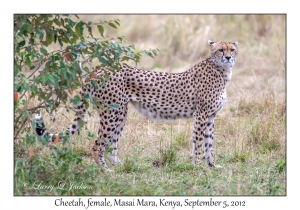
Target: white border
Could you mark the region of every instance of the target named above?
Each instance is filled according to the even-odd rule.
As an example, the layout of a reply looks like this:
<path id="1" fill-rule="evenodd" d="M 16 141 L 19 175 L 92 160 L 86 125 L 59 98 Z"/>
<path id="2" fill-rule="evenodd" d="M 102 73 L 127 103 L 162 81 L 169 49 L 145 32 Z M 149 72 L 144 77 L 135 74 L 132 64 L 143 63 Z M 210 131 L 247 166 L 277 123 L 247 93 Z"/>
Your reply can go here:
<path id="1" fill-rule="evenodd" d="M 245 200 L 247 204 L 246 209 L 257 209 L 268 208 L 272 209 L 292 207 L 291 209 L 296 209 L 298 205 L 299 197 L 298 193 L 299 189 L 299 165 L 296 161 L 299 157 L 299 138 L 296 138 L 298 126 L 296 120 L 299 115 L 299 100 L 297 100 L 299 93 L 297 86 L 299 83 L 299 70 L 296 63 L 299 59 L 298 53 L 299 25 L 299 13 L 297 10 L 297 4 L 286 2 L 256 1 L 246 2 L 234 0 L 228 1 L 160 1 L 156 0 L 144 1 L 91 1 L 86 2 L 78 1 L 36 1 L 28 0 L 26 1 L 20 1 L 6 2 L 6 6 L 2 5 L 1 18 L 1 40 L 3 44 L 1 50 L 1 54 L 2 64 L 0 73 L 1 85 L 0 89 L 2 98 L 1 111 L 2 118 L 0 127 L 2 132 L 1 139 L 1 150 L 0 154 L 1 166 L 1 177 L 0 188 L 1 206 L 5 209 L 18 209 L 26 207 L 33 209 L 53 209 L 54 205 L 54 200 L 59 197 L 13 197 L 13 149 L 12 145 L 13 121 L 13 112 L 12 91 L 13 77 L 12 72 L 13 68 L 12 61 L 13 50 L 12 45 L 12 33 L 13 29 L 12 18 L 13 13 L 124 13 L 200 13 L 287 13 L 287 70 L 287 106 L 288 110 L 287 161 L 288 170 L 287 187 L 287 197 L 213 197 L 214 200 Z M 171 200 L 184 200 L 185 197 L 164 197 Z M 149 200 L 157 200 L 163 197 L 148 197 Z M 204 200 L 211 197 L 198 197 Z M 125 201 L 131 197 L 122 197 Z M 139 207 L 129 208 L 126 209 L 138 209 Z M 65 199 L 70 199 L 73 197 L 65 197 Z M 82 199 L 87 200 L 88 196 Z M 115 207 L 112 209 L 121 209 Z M 97 207 L 102 209 L 106 208 Z"/>

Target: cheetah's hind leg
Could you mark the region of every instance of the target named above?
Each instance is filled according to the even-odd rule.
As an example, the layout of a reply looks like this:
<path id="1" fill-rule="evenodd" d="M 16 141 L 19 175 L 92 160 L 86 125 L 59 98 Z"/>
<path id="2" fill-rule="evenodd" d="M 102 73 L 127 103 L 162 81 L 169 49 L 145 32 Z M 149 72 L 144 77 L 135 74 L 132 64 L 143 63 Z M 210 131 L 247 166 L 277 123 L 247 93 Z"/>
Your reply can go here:
<path id="1" fill-rule="evenodd" d="M 107 145 L 99 139 L 96 139 L 95 142 L 94 146 L 92 148 L 92 155 L 95 161 L 103 170 L 108 172 L 112 172 L 112 170 L 108 168 L 108 167 L 105 161 L 104 157 L 106 150 Z"/>

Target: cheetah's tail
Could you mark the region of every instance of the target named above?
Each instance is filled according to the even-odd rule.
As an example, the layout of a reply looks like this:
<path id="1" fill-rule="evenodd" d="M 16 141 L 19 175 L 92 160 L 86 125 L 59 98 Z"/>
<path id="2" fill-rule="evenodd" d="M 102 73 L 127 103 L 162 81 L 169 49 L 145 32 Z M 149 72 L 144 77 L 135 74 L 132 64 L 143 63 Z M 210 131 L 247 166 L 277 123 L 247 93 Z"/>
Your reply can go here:
<path id="1" fill-rule="evenodd" d="M 53 134 L 51 133 L 47 130 L 45 125 L 41 114 L 36 114 L 35 117 L 35 131 L 37 135 L 45 138 L 48 143 L 56 143 L 62 141 L 62 137 L 60 132 L 60 134 Z M 64 137 L 65 136 L 70 136 L 74 134 L 78 131 L 78 121 L 83 119 L 85 114 L 85 113 L 81 114 L 78 114 L 80 115 L 76 116 L 71 126 L 70 126 L 62 133 Z"/>
<path id="2" fill-rule="evenodd" d="M 54 142 L 55 140 L 55 135 L 48 132 L 43 121 L 42 115 L 40 114 L 36 114 L 35 117 L 35 131 L 38 136 L 45 137 L 47 140 L 47 142 Z"/>
<path id="3" fill-rule="evenodd" d="M 72 123 L 64 132 L 57 134 L 53 134 L 49 132 L 46 128 L 41 114 L 36 114 L 35 117 L 35 131 L 38 136 L 41 136 L 45 138 L 47 142 L 56 143 L 59 141 L 62 141 L 65 137 L 73 135 L 78 131 L 79 127 L 79 122 L 82 122 L 86 114 L 86 110 L 84 105 L 83 104 L 83 100 L 81 99 L 80 103 L 76 106 L 74 107 L 76 112 L 75 117 Z M 80 92 L 80 95 L 83 96 L 83 95 L 86 91 L 87 90 L 83 88 Z"/>

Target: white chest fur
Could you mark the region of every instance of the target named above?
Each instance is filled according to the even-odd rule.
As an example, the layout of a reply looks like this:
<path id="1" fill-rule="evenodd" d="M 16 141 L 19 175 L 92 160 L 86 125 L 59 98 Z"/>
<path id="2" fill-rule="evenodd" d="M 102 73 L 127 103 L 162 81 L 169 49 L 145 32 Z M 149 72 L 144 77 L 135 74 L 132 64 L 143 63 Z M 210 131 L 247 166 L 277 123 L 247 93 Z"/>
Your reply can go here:
<path id="1" fill-rule="evenodd" d="M 222 69 L 222 76 L 225 84 L 225 88 L 226 87 L 231 79 L 232 75 L 232 66 L 230 65 L 225 65 L 227 66 L 223 66 Z"/>

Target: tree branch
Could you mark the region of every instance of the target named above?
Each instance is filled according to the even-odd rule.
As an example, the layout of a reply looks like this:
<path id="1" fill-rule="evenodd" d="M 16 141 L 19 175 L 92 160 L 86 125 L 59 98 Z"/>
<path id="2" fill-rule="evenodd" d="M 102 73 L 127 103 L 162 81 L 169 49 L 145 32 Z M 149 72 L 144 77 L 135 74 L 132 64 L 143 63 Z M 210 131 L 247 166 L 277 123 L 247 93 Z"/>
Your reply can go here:
<path id="1" fill-rule="evenodd" d="M 26 122 L 27 122 L 27 118 L 25 118 L 20 128 L 17 132 L 14 137 L 14 139 L 16 139 L 23 128 Z"/>

